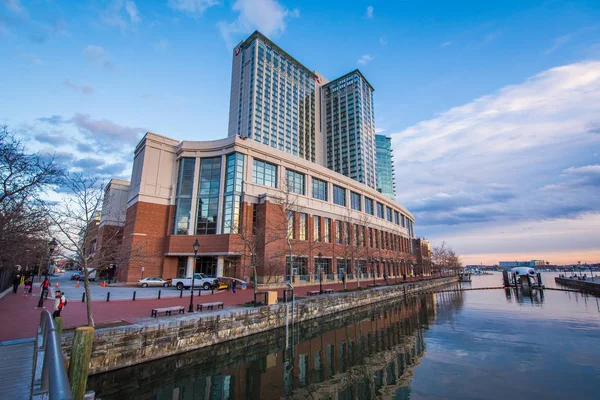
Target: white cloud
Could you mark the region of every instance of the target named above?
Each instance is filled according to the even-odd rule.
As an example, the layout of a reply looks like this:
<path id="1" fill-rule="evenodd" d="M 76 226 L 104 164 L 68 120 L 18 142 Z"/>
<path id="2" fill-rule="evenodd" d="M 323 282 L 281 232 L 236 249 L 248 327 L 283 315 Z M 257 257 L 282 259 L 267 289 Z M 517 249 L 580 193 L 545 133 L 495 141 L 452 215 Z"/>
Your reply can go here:
<path id="1" fill-rule="evenodd" d="M 548 55 L 554 52 L 570 41 L 573 38 L 574 34 L 568 34 L 555 38 L 551 47 L 543 51 L 543 54 Z"/>
<path id="2" fill-rule="evenodd" d="M 160 51 L 166 51 L 170 44 L 167 40 L 163 39 L 162 39 L 160 40 L 154 44 L 155 49 L 159 50 Z"/>
<path id="3" fill-rule="evenodd" d="M 451 45 L 453 43 L 449 41 L 445 41 L 447 42 L 443 42 L 441 45 L 442 47 L 446 47 Z"/>
<path id="4" fill-rule="evenodd" d="M 219 27 L 222 35 L 226 42 L 228 47 L 233 47 L 233 35 L 247 34 L 257 29 L 267 36 L 277 36 L 282 34 L 286 30 L 287 22 L 290 18 L 298 18 L 300 14 L 299 9 L 289 10 L 275 0 L 236 0 L 232 7 L 234 11 L 239 12 L 238 18 L 232 22 L 227 22 L 223 21 L 219 22 Z"/>
<path id="5" fill-rule="evenodd" d="M 140 22 L 141 20 L 135 2 L 131 0 L 126 0 L 124 6 L 126 11 L 130 18 L 131 22 Z"/>
<path id="6" fill-rule="evenodd" d="M 110 59 L 108 54 L 101 46 L 93 45 L 89 45 L 84 48 L 83 53 L 85 59 L 89 62 L 95 63 L 102 66 L 107 69 L 112 69 L 113 65 Z"/>
<path id="7" fill-rule="evenodd" d="M 89 85 L 79 85 L 74 83 L 68 78 L 63 81 L 63 85 L 73 90 L 74 91 L 79 93 L 79 92 L 87 95 L 92 94 L 93 90 L 93 87 Z"/>
<path id="8" fill-rule="evenodd" d="M 366 54 L 364 55 L 362 55 L 357 62 L 360 65 L 365 65 L 372 61 L 374 58 L 373 56 Z"/>
<path id="9" fill-rule="evenodd" d="M 2 1 L 8 9 L 16 13 L 21 13 L 25 11 L 19 0 L 4 0 Z"/>
<path id="10" fill-rule="evenodd" d="M 385 132 L 385 129 L 381 128 L 375 128 L 375 131 L 377 134 Z"/>
<path id="11" fill-rule="evenodd" d="M 373 19 L 374 17 L 374 7 L 370 5 L 370 6 L 367 7 L 365 17 L 368 19 Z"/>
<path id="12" fill-rule="evenodd" d="M 188 12 L 186 13 L 201 15 L 206 9 L 219 4 L 219 0 L 168 0 L 168 6 L 179 11 Z"/>
<path id="13" fill-rule="evenodd" d="M 510 226 L 526 222 L 576 219 L 585 214 L 600 213 L 600 178 L 598 160 L 594 155 L 600 145 L 600 134 L 596 133 L 600 123 L 600 61 L 589 61 L 562 66 L 544 71 L 519 84 L 505 87 L 496 92 L 444 112 L 429 120 L 421 122 L 391 136 L 396 160 L 396 178 L 403 189 L 397 199 L 415 213 L 417 233 L 440 239 L 451 237 L 451 243 L 459 253 L 468 248 L 471 253 L 500 252 L 492 236 L 481 236 L 477 248 L 469 247 L 470 233 L 485 228 L 503 230 L 508 238 L 515 230 Z M 569 248 L 569 241 L 564 241 L 562 249 Z M 518 243 L 516 239 L 505 243 Z"/>
<path id="14" fill-rule="evenodd" d="M 387 45 L 388 43 L 386 36 L 381 36 L 379 39 L 380 44 L 383 45 Z"/>

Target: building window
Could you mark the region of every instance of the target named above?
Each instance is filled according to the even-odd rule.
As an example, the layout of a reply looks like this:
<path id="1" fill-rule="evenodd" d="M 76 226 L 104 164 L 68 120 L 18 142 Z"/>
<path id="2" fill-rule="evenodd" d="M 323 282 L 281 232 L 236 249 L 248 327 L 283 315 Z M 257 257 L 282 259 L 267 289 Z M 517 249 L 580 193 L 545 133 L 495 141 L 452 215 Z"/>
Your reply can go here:
<path id="1" fill-rule="evenodd" d="M 358 225 L 353 225 L 353 229 L 354 245 L 355 247 L 359 247 L 360 244 L 359 239 L 359 229 Z"/>
<path id="2" fill-rule="evenodd" d="M 312 197 L 323 201 L 328 201 L 328 183 L 322 180 L 316 178 L 312 178 Z"/>
<path id="3" fill-rule="evenodd" d="M 396 225 L 400 225 L 400 213 L 398 211 L 394 211 L 394 221 Z"/>
<path id="4" fill-rule="evenodd" d="M 174 217 L 173 234 L 178 235 L 187 235 L 190 224 L 192 199 L 193 184 L 195 167 L 195 158 L 181 158 L 179 161 L 179 166 L 177 183 L 176 202 Z"/>
<path id="5" fill-rule="evenodd" d="M 374 229 L 373 232 L 375 240 L 375 248 L 379 248 L 379 236 L 378 231 Z"/>
<path id="6" fill-rule="evenodd" d="M 372 215 L 374 215 L 374 213 L 373 200 L 367 197 L 364 198 L 365 202 L 365 213 Z"/>
<path id="7" fill-rule="evenodd" d="M 333 198 L 334 204 L 340 205 L 342 206 L 346 206 L 346 189 L 342 187 L 335 185 L 333 185 Z"/>
<path id="8" fill-rule="evenodd" d="M 336 229 L 336 243 L 338 244 L 342 244 L 342 225 L 341 221 L 337 220 L 335 221 Z"/>
<path id="9" fill-rule="evenodd" d="M 306 213 L 299 213 L 299 225 L 300 223 L 299 230 L 299 240 L 307 240 L 307 224 L 308 220 L 307 215 Z"/>
<path id="10" fill-rule="evenodd" d="M 203 235 L 216 234 L 218 211 L 218 206 L 220 194 L 221 156 L 210 158 L 202 158 L 200 164 L 200 171 L 198 193 L 197 223 L 196 230 L 196 235 Z"/>
<path id="11" fill-rule="evenodd" d="M 331 243 L 331 219 L 327 218 L 324 218 L 324 242 L 329 243 Z"/>
<path id="12" fill-rule="evenodd" d="M 381 218 L 382 220 L 384 217 L 384 205 L 381 203 L 377 202 L 377 217 Z"/>
<path id="13" fill-rule="evenodd" d="M 406 225 L 406 219 L 404 215 L 405 214 L 401 214 L 401 223 L 402 227 L 404 227 L 405 229 Z"/>
<path id="14" fill-rule="evenodd" d="M 271 187 L 276 188 L 277 186 L 277 166 L 273 164 L 256 159 L 254 159 L 253 164 L 253 183 Z"/>
<path id="15" fill-rule="evenodd" d="M 350 246 L 350 238 L 351 240 L 350 231 L 350 224 L 351 223 L 347 222 L 345 224 L 344 222 L 345 228 L 344 234 L 345 238 L 345 242 L 346 246 Z"/>
<path id="16" fill-rule="evenodd" d="M 362 211 L 361 202 L 361 195 L 358 193 L 350 191 L 351 197 L 351 208 L 358 211 Z"/>
<path id="17" fill-rule="evenodd" d="M 291 194 L 292 193 L 303 195 L 305 194 L 305 175 L 301 173 L 287 169 L 286 172 L 287 188 Z"/>
<path id="18" fill-rule="evenodd" d="M 244 155 L 240 153 L 227 154 L 226 163 L 225 185 L 224 198 L 223 227 L 222 232 L 225 234 L 238 232 L 240 227 L 241 193 L 242 195 L 242 181 L 244 166 Z"/>
<path id="19" fill-rule="evenodd" d="M 321 242 L 321 220 L 320 216 L 313 216 L 313 240 L 317 242 Z"/>
<path id="20" fill-rule="evenodd" d="M 288 239 L 295 239 L 295 213 L 292 211 L 288 211 L 287 214 L 287 235 Z"/>
<path id="21" fill-rule="evenodd" d="M 387 206 L 386 211 L 387 221 L 392 222 L 393 222 L 392 213 L 392 209 L 388 207 Z"/>

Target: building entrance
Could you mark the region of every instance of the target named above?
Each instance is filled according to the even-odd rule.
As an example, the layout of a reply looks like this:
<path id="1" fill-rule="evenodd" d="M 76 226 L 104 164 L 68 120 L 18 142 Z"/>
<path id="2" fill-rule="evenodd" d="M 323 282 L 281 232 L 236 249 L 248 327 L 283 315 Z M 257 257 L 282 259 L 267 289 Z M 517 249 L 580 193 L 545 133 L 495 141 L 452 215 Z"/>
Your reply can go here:
<path id="1" fill-rule="evenodd" d="M 195 271 L 198 273 L 202 273 L 210 277 L 216 277 L 217 265 L 217 261 L 218 257 L 214 256 L 201 256 L 196 258 L 196 267 Z"/>

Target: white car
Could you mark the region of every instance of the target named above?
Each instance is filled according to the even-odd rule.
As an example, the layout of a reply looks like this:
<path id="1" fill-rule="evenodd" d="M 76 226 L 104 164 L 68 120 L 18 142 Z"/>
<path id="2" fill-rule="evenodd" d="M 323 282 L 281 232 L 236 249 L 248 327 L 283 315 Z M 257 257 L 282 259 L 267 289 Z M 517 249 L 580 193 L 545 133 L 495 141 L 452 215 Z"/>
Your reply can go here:
<path id="1" fill-rule="evenodd" d="M 208 290 L 219 287 L 219 283 L 217 279 L 209 277 L 202 273 L 194 273 L 194 281 L 193 283 L 194 287 L 201 287 L 205 290 Z M 172 279 L 172 283 L 178 290 L 187 289 L 192 286 L 192 277 L 182 278 Z"/>
<path id="2" fill-rule="evenodd" d="M 138 280 L 137 285 L 142 287 L 157 286 L 168 287 L 169 283 L 165 280 L 162 279 L 158 277 L 149 277 Z"/>

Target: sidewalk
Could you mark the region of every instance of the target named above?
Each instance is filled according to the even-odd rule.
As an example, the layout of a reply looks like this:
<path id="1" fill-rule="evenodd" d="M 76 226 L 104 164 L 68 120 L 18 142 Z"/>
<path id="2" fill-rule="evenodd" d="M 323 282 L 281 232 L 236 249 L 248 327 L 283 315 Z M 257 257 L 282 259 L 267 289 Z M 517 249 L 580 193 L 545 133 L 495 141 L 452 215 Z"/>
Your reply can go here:
<path id="1" fill-rule="evenodd" d="M 3 322 L 0 328 L 0 342 L 33 337 L 39 323 L 40 310 L 36 308 L 39 298 L 40 287 L 34 287 L 34 296 L 23 297 L 21 285 L 17 294 L 10 293 L 0 300 L 0 317 Z M 133 322 L 140 318 L 149 318 L 152 308 L 181 305 L 187 308 L 190 298 L 190 291 L 183 291 L 183 297 L 157 299 L 131 300 L 92 301 L 92 308 L 95 324 L 123 321 Z M 204 293 L 199 298 L 196 291 L 194 295 L 194 309 L 196 304 L 215 301 L 222 301 L 227 306 L 236 306 L 253 300 L 253 290 L 250 286 L 247 290 L 238 290 L 236 295 L 229 291 L 214 292 L 216 294 Z M 64 318 L 65 328 L 87 325 L 86 303 L 81 302 L 81 298 L 68 298 L 68 303 L 60 315 Z M 311 290 L 319 290 L 319 284 L 312 286 L 297 287 L 295 291 L 296 297 L 305 297 L 307 292 Z M 336 291 L 342 290 L 344 284 L 338 283 L 329 285 L 323 284 L 323 288 L 332 289 Z M 49 311 L 53 311 L 54 300 L 49 298 L 44 301 L 44 305 Z M 361 280 L 361 287 L 367 287 L 373 280 Z M 356 282 L 351 282 L 347 284 L 348 289 L 356 288 Z M 279 298 L 283 296 L 283 289 L 277 289 Z M 384 281 L 380 279 L 376 282 L 384 286 Z M 394 279 L 389 279 L 390 284 L 395 283 Z"/>

